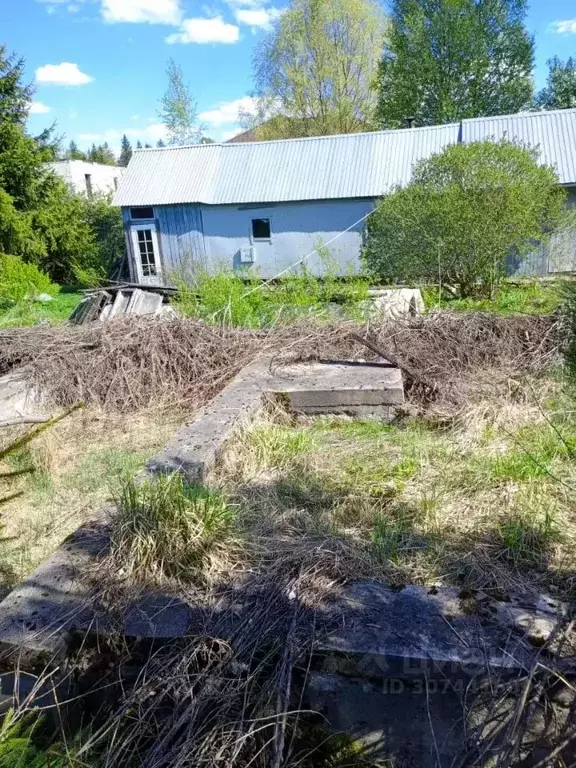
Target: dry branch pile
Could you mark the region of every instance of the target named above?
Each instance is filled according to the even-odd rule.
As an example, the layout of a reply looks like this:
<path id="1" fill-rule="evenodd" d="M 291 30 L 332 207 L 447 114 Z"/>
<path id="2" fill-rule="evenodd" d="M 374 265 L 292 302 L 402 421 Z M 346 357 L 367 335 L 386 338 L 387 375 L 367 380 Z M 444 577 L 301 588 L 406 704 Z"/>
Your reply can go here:
<path id="1" fill-rule="evenodd" d="M 480 313 L 456 314 L 443 312 L 425 317 L 367 326 L 363 329 L 352 325 L 318 328 L 281 353 L 281 360 L 343 359 L 360 358 L 375 360 L 381 355 L 403 369 L 407 393 L 412 400 L 424 406 L 435 401 L 459 406 L 487 383 L 482 380 L 482 372 L 490 372 L 490 380 L 494 385 L 525 374 L 540 375 L 560 360 L 562 345 L 560 321 L 551 316 L 502 316 Z"/>
<path id="2" fill-rule="evenodd" d="M 94 323 L 77 327 L 11 329 L 0 334 L 0 370 L 9 370 L 17 365 L 24 366 L 29 370 L 35 384 L 54 404 L 65 407 L 78 402 L 95 403 L 107 408 L 130 410 L 157 405 L 179 405 L 193 410 L 208 401 L 245 365 L 266 345 L 266 335 L 232 329 L 212 327 L 196 321 L 137 319 L 118 319 L 105 324 Z"/>
<path id="3" fill-rule="evenodd" d="M 559 323 L 552 317 L 525 316 L 503 317 L 479 313 L 455 315 L 444 313 L 419 319 L 364 326 L 349 322 L 332 325 L 298 323 L 263 332 L 209 326 L 196 320 L 125 319 L 79 327 L 9 329 L 0 333 L 0 372 L 25 365 L 36 384 L 56 405 L 66 407 L 80 401 L 128 411 L 153 405 L 179 405 L 192 410 L 205 404 L 242 368 L 263 352 L 276 352 L 278 361 L 291 360 L 377 358 L 374 348 L 404 369 L 408 393 L 414 401 L 425 405 L 431 402 L 462 403 L 472 394 L 475 378 L 480 370 L 498 370 L 501 380 L 525 373 L 539 374 L 559 359 L 560 341 Z M 359 339 L 367 339 L 373 349 L 368 349 Z"/>

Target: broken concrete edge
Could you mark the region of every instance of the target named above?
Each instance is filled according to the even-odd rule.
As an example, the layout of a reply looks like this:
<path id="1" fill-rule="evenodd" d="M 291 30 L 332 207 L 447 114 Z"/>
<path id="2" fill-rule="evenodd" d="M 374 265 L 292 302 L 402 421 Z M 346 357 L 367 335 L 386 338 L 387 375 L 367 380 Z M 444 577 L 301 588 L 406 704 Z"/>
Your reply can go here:
<path id="1" fill-rule="evenodd" d="M 180 429 L 164 450 L 148 462 L 145 472 L 139 477 L 180 472 L 188 482 L 201 482 L 205 480 L 232 436 L 240 429 L 248 425 L 262 410 L 266 402 L 276 397 L 297 414 L 341 414 L 390 420 L 394 415 L 394 408 L 404 404 L 402 372 L 384 362 L 367 364 L 332 362 L 302 363 L 272 367 L 272 358 L 268 356 L 257 360 L 241 371 L 210 404 L 200 411 L 192 423 Z"/>

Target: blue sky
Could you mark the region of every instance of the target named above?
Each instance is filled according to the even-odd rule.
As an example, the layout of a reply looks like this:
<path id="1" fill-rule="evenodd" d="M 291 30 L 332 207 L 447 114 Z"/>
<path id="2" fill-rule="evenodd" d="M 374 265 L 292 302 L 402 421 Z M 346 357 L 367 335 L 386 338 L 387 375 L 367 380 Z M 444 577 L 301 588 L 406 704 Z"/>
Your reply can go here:
<path id="1" fill-rule="evenodd" d="M 37 133 L 56 120 L 59 133 L 65 134 L 66 144 L 73 138 L 82 147 L 105 140 L 117 149 L 122 133 L 126 132 L 130 140 L 155 143 L 164 133 L 157 116 L 158 100 L 166 86 L 165 70 L 167 59 L 171 56 L 182 66 L 196 98 L 207 134 L 220 141 L 238 132 L 237 117 L 239 106 L 250 108 L 251 60 L 253 48 L 287 0 L 66 0 L 0 0 L 0 40 L 26 59 L 28 78 L 36 79 L 37 90 L 30 120 L 30 130 Z M 527 26 L 536 36 L 537 64 L 535 76 L 538 88 L 545 80 L 547 59 L 556 54 L 563 58 L 576 54 L 576 0 L 532 0 Z"/>

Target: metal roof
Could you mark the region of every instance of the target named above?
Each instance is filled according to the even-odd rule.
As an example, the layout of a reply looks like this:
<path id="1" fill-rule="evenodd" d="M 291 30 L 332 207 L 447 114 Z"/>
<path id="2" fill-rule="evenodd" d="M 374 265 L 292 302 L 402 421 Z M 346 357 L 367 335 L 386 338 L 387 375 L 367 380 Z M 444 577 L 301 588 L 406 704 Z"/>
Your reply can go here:
<path id="1" fill-rule="evenodd" d="M 560 110 L 517 114 L 508 116 L 479 118 L 462 121 L 462 141 L 466 143 L 493 138 L 497 140 L 503 139 L 520 141 L 530 146 L 539 148 L 541 161 L 549 165 L 555 166 L 562 184 L 571 185 L 576 184 L 576 109 Z"/>
<path id="2" fill-rule="evenodd" d="M 518 139 L 541 148 L 543 162 L 556 165 L 563 184 L 576 184 L 576 109 L 470 120 L 442 126 L 260 142 L 203 145 L 136 150 L 114 198 L 114 204 L 121 206 L 145 206 L 187 203 L 224 204 L 266 203 L 310 200 L 379 197 L 394 187 L 410 182 L 414 163 L 442 150 L 449 144 L 494 138 Z"/>

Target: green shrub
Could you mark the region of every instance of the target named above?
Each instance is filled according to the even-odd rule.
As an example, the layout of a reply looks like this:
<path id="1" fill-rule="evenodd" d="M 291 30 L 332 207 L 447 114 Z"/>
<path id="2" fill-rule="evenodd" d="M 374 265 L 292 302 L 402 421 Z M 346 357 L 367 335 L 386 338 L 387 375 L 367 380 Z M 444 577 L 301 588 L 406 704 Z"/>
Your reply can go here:
<path id="1" fill-rule="evenodd" d="M 6 254 L 0 254 L 0 305 L 6 307 L 27 300 L 32 300 L 41 293 L 56 294 L 60 288 L 51 282 L 50 278 L 34 264 L 23 262 L 19 257 Z"/>
<path id="2" fill-rule="evenodd" d="M 492 297 L 505 276 L 507 258 L 513 253 L 520 257 L 534 247 L 534 241 L 546 242 L 553 230 L 568 223 L 568 215 L 565 208 L 566 193 L 560 186 L 556 170 L 538 164 L 538 151 L 505 141 L 489 142 L 453 145 L 415 166 L 412 183 L 382 198 L 368 224 L 368 237 L 364 255 L 369 267 L 386 279 L 432 282 L 456 286 L 462 298 L 474 295 Z"/>

